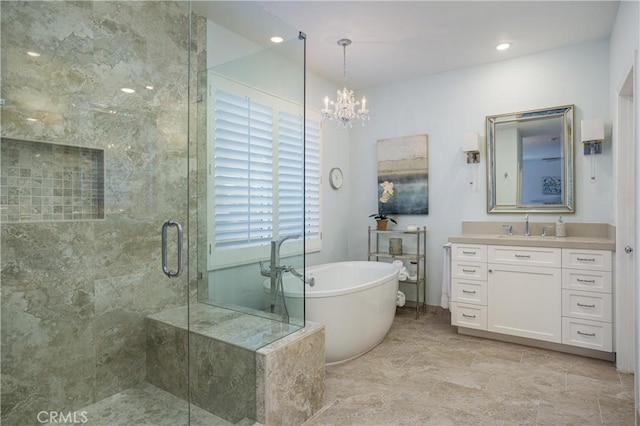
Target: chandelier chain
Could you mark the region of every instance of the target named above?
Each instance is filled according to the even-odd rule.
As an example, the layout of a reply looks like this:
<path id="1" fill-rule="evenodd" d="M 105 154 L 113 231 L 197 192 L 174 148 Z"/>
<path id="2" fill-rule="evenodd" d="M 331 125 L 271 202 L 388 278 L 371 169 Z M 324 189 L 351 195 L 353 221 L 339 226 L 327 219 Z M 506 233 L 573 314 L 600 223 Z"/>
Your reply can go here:
<path id="1" fill-rule="evenodd" d="M 343 44 L 343 81 L 345 88 L 346 86 L 347 79 L 346 76 L 346 44 Z"/>

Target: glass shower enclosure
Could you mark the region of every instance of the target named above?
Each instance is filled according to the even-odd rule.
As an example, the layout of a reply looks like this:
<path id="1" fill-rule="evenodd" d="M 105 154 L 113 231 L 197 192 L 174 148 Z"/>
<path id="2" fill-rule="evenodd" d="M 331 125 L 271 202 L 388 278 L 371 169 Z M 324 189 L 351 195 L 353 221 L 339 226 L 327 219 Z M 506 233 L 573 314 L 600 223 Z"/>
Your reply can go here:
<path id="1" fill-rule="evenodd" d="M 256 394 L 256 351 L 304 327 L 304 261 L 305 113 L 304 109 L 305 37 L 300 32 L 277 26 L 284 39 L 280 44 L 270 43 L 270 33 L 248 36 L 225 22 L 210 18 L 207 23 L 207 67 L 198 72 L 197 130 L 197 182 L 197 302 L 190 307 L 190 321 L 192 329 L 190 359 L 190 393 L 192 403 L 234 423 L 247 418 L 257 420 L 257 408 L 263 398 Z"/>
<path id="2" fill-rule="evenodd" d="M 209 171 L 201 179 L 199 203 L 200 256 L 198 260 L 199 280 L 198 301 L 251 314 L 270 321 L 255 320 L 266 325 L 272 320 L 286 324 L 284 333 L 304 326 L 304 288 L 302 274 L 304 267 L 305 118 L 304 101 L 304 34 L 297 35 L 280 43 L 210 67 L 199 75 L 199 91 L 202 100 L 199 104 L 199 169 Z M 210 32 L 220 31 L 210 25 Z"/>
<path id="3" fill-rule="evenodd" d="M 293 31 L 279 48 L 253 43 L 254 51 L 208 66 L 207 59 L 225 56 L 211 40 L 211 28 L 237 40 L 237 34 L 194 9 L 190 1 L 4 1 L 0 3 L 1 23 L 0 168 L 1 362 L 1 422 L 5 425 L 35 425 L 48 423 L 129 424 L 232 424 L 256 418 L 255 349 L 304 326 L 304 305 L 284 300 L 287 293 L 304 293 L 301 279 L 289 279 L 304 268 L 304 239 L 281 238 L 303 234 L 303 183 L 296 168 L 304 168 L 304 130 L 301 137 L 299 115 L 304 112 L 304 39 Z M 256 194 L 254 161 L 249 168 L 252 177 L 243 185 L 223 183 L 223 163 L 235 162 L 232 151 L 222 152 L 223 128 L 215 126 L 216 89 L 237 97 L 238 92 L 214 83 L 217 79 L 257 91 L 251 98 L 263 106 L 266 94 L 287 106 L 270 133 L 287 154 L 271 150 L 271 210 L 263 204 L 268 197 Z M 233 262 L 223 262 L 225 250 L 238 239 L 223 231 L 222 210 L 236 200 L 234 191 L 244 191 L 250 214 L 245 222 L 258 247 L 234 246 Z M 264 145 L 267 135 L 254 142 L 251 123 L 249 146 Z M 286 67 L 291 72 L 263 84 Z M 267 210 L 272 214 L 270 227 L 265 225 Z M 185 231 L 179 240 L 176 222 Z M 182 267 L 180 271 L 178 247 L 182 249 Z M 269 186 L 266 170 L 261 185 Z M 271 246 L 281 251 L 272 256 Z M 251 117 L 258 113 L 252 104 Z"/>

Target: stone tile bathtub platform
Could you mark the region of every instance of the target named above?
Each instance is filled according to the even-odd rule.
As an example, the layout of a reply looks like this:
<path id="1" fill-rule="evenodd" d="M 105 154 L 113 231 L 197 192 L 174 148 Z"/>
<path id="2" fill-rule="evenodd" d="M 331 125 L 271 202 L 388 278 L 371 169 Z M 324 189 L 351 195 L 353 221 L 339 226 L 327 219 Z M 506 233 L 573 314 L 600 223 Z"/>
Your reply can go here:
<path id="1" fill-rule="evenodd" d="M 188 307 L 175 308 L 148 316 L 146 320 L 147 333 L 146 352 L 146 381 L 187 401 L 188 396 L 186 358 L 190 356 L 191 403 L 231 423 L 236 423 L 248 417 L 266 425 L 301 424 L 321 408 L 324 395 L 324 326 L 308 322 L 304 328 L 201 303 Z M 190 333 L 190 355 L 187 345 L 187 333 Z M 188 314 L 191 319 L 190 332 L 187 326 Z"/>

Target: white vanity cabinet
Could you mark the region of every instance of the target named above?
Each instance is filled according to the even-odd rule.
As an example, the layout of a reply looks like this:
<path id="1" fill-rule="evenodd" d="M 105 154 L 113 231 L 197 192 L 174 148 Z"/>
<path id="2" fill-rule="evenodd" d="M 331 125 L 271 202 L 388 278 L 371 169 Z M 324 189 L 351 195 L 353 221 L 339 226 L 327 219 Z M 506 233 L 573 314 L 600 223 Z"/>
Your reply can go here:
<path id="1" fill-rule="evenodd" d="M 451 322 L 469 334 L 521 342 L 540 341 L 539 345 L 567 351 L 581 351 L 585 348 L 608 353 L 613 352 L 612 251 L 558 247 L 524 246 L 502 244 L 470 244 L 455 241 L 451 248 Z"/>
<path id="2" fill-rule="evenodd" d="M 489 245 L 488 250 L 488 331 L 510 335 L 558 343 L 562 341 L 561 299 L 562 295 L 561 250 L 556 248 L 525 247 L 513 246 L 497 246 Z"/>

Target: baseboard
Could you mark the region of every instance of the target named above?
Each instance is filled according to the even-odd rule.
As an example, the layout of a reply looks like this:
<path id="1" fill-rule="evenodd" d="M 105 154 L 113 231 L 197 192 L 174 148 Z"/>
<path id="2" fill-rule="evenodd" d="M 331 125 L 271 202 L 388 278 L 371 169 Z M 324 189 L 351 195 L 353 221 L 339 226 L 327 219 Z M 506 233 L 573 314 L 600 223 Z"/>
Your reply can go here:
<path id="1" fill-rule="evenodd" d="M 532 339 L 516 336 L 512 336 L 504 334 L 462 327 L 458 327 L 458 333 L 460 334 L 497 340 L 546 349 L 583 356 L 615 362 L 615 353 L 606 352 L 562 344 Z"/>
<path id="2" fill-rule="evenodd" d="M 429 313 L 434 315 L 451 317 L 451 313 L 449 309 L 442 308 L 441 306 L 435 305 L 427 305 L 427 313 Z"/>

